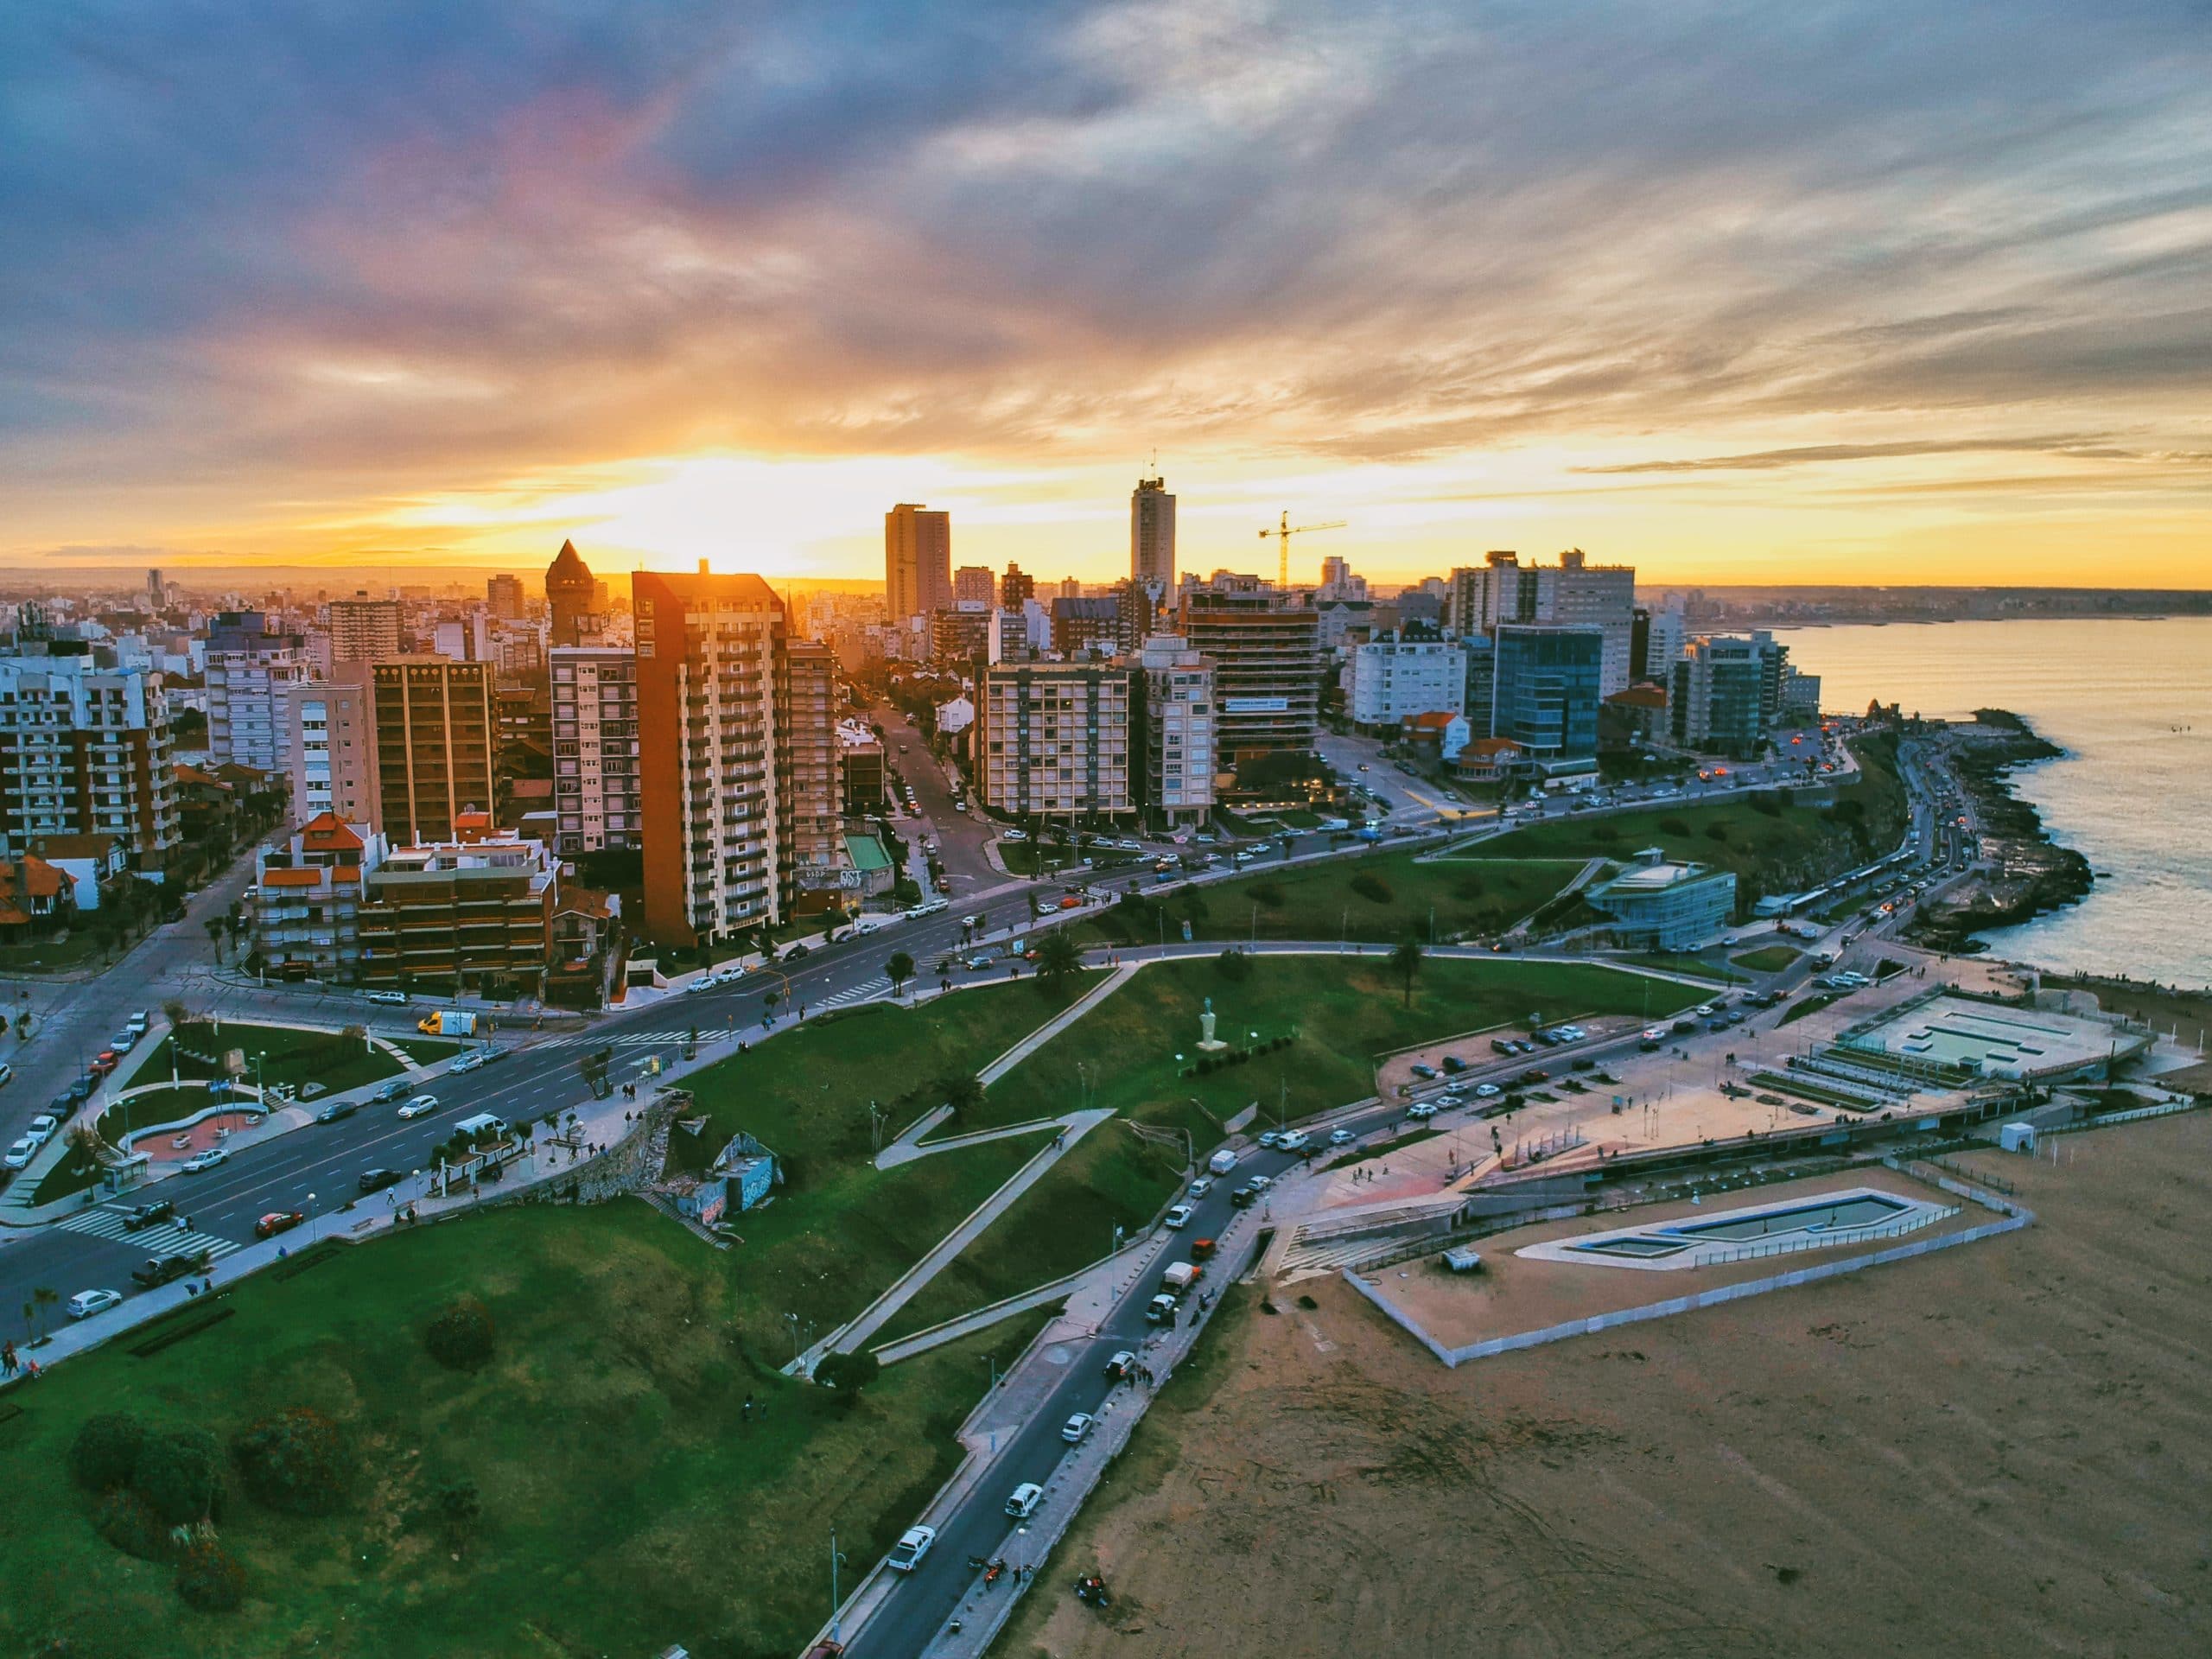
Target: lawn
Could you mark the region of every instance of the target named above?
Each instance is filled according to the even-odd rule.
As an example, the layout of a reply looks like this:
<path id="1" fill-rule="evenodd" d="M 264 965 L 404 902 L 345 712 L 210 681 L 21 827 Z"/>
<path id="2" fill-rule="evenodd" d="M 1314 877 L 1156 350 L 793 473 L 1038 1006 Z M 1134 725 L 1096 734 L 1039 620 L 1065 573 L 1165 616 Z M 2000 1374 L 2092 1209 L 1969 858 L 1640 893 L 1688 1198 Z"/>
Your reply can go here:
<path id="1" fill-rule="evenodd" d="M 1020 842 L 999 842 L 998 851 L 1008 872 L 1018 874 L 1065 874 L 1072 878 L 1084 874 L 1081 859 L 1088 857 L 1096 871 L 1125 867 L 1141 861 L 1143 854 L 1087 846 L 1079 857 L 1070 846 L 1030 841 Z"/>
<path id="2" fill-rule="evenodd" d="M 1274 868 L 1263 859 L 1236 880 L 1187 887 L 1157 899 L 1141 895 L 1119 903 L 1083 926 L 1094 939 L 1139 944 L 1179 937 L 1186 920 L 1196 939 L 1332 941 L 1395 944 L 1411 935 L 1441 941 L 1505 929 L 1550 898 L 1578 872 L 1585 860 L 1456 858 L 1421 863 L 1412 849 Z"/>
<path id="3" fill-rule="evenodd" d="M 1109 1253 L 1117 1225 L 1132 1237 L 1185 1181 L 1183 1148 L 1146 1142 L 1116 1121 L 1095 1128 L 1000 1219 L 932 1280 L 874 1339 L 879 1343 L 908 1334 L 1077 1270 Z"/>
<path id="4" fill-rule="evenodd" d="M 1789 1004 L 1783 1012 L 1776 1023 L 1777 1029 L 1817 1012 L 1840 1000 L 1849 993 L 1840 990 L 1827 990 L 1812 993 Z"/>
<path id="5" fill-rule="evenodd" d="M 1895 773 L 1893 741 L 1878 736 L 1856 745 L 1863 777 L 1837 790 L 1834 804 L 1808 804 L 1781 790 L 1703 804 L 1676 801 L 1633 811 L 1573 817 L 1528 826 L 1481 844 L 1481 851 L 1503 857 L 1624 857 L 1655 845 L 1675 859 L 1694 861 L 1734 871 L 1738 876 L 1738 912 L 1747 914 L 1755 900 L 1766 893 L 1801 891 L 1893 848 L 1905 832 L 1904 791 Z"/>
<path id="6" fill-rule="evenodd" d="M 1778 972 L 1796 962 L 1802 953 L 1796 947 L 1776 944 L 1734 956 L 1731 959 L 1735 965 L 1759 973 Z"/>
<path id="7" fill-rule="evenodd" d="M 397 1075 L 402 1068 L 390 1055 L 359 1039 L 345 1038 L 337 1031 L 258 1026 L 227 1021 L 218 1027 L 197 1022 L 186 1028 L 186 1044 L 197 1052 L 223 1054 L 233 1049 L 243 1051 L 246 1065 L 241 1081 L 264 1084 L 322 1083 L 328 1092 L 340 1092 Z M 153 1049 L 134 1075 L 152 1082 L 168 1073 L 176 1039 L 174 1033 Z M 185 1052 L 176 1057 L 176 1072 L 180 1077 L 204 1079 L 219 1075 L 218 1068 Z"/>
<path id="8" fill-rule="evenodd" d="M 19 944 L 0 945 L 0 972 L 39 974 L 61 972 L 98 964 L 105 959 L 99 940 L 90 928 L 78 928 L 63 934 L 43 936 Z"/>
<path id="9" fill-rule="evenodd" d="M 124 1136 L 137 1128 L 179 1121 L 216 1104 L 203 1085 L 188 1084 L 175 1089 L 163 1089 L 104 1108 L 92 1127 L 102 1138 L 118 1147 Z M 100 1172 L 98 1165 L 78 1167 L 67 1154 L 44 1175 L 34 1194 L 35 1204 L 48 1204 L 93 1185 Z"/>
<path id="10" fill-rule="evenodd" d="M 892 1369 L 849 1407 L 831 1391 L 779 1377 L 742 1314 L 747 1253 L 717 1254 L 641 1205 L 621 1203 L 585 1210 L 534 1207 L 486 1213 L 348 1250 L 287 1280 L 264 1274 L 229 1293 L 230 1319 L 142 1360 L 115 1345 L 4 1397 L 26 1409 L 3 1426 L 12 1491 L 0 1524 L 10 1589 L 0 1601 L 0 1644 L 8 1650 L 191 1656 L 316 1652 L 340 1656 L 645 1653 L 679 1640 L 698 1654 L 793 1653 L 828 1611 L 823 1557 L 834 1523 L 854 1581 L 892 1541 L 957 1461 L 952 1433 L 981 1392 L 986 1352 L 1011 1360 L 1039 1324 L 1027 1318 Z M 98 1498 L 71 1484 L 63 1454 L 88 1415 L 124 1410 L 161 1429 L 200 1425 L 225 1442 L 257 1419 L 304 1406 L 337 1424 L 353 1475 L 334 1514 L 276 1514 L 226 1475 L 219 1541 L 243 1565 L 246 1601 L 232 1614 L 189 1611 L 172 1592 L 170 1567 L 120 1554 L 93 1529 Z M 496 1334 L 491 1360 L 475 1370 L 447 1370 L 425 1351 L 423 1333 L 439 1310 L 464 1296 L 482 1301 Z M 477 1495 L 481 1519 L 452 1531 L 431 1515 L 435 1495 L 457 1486 Z"/>
<path id="11" fill-rule="evenodd" d="M 425 1066 L 436 1064 L 458 1053 L 465 1045 L 448 1039 L 419 1037 L 387 1039 L 417 1065 Z"/>
<path id="12" fill-rule="evenodd" d="M 1745 982 L 1746 977 L 1728 966 L 1700 955 L 1686 952 L 1644 951 L 1621 954 L 1617 959 L 1629 965 L 1695 976 L 1723 983 Z"/>

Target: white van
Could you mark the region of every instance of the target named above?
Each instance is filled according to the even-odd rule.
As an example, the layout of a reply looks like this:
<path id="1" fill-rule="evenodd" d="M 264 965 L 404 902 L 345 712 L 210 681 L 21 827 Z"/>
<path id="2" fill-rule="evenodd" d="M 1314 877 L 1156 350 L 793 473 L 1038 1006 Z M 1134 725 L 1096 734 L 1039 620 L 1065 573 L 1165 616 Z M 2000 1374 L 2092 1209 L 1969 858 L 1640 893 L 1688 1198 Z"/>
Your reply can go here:
<path id="1" fill-rule="evenodd" d="M 1226 1175 L 1236 1166 L 1237 1160 L 1236 1153 L 1230 1148 L 1224 1147 L 1214 1153 L 1209 1160 L 1208 1167 L 1216 1175 Z"/>
<path id="2" fill-rule="evenodd" d="M 455 1131 L 471 1136 L 484 1132 L 503 1134 L 510 1128 L 505 1120 L 491 1114 L 478 1114 L 458 1122 L 454 1126 Z"/>

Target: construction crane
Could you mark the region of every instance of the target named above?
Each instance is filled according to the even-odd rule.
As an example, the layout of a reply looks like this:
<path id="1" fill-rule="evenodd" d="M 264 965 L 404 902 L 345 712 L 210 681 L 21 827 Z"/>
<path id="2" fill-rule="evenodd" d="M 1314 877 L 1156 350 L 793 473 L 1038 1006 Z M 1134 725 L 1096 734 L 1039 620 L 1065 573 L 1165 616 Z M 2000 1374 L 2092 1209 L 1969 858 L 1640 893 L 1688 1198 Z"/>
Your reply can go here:
<path id="1" fill-rule="evenodd" d="M 1332 521 L 1300 526 L 1290 526 L 1287 511 L 1284 509 L 1278 527 L 1262 529 L 1257 533 L 1262 541 L 1273 537 L 1278 539 L 1279 546 L 1278 588 L 1287 590 L 1287 556 L 1290 537 L 1298 534 L 1345 527 L 1345 521 Z"/>

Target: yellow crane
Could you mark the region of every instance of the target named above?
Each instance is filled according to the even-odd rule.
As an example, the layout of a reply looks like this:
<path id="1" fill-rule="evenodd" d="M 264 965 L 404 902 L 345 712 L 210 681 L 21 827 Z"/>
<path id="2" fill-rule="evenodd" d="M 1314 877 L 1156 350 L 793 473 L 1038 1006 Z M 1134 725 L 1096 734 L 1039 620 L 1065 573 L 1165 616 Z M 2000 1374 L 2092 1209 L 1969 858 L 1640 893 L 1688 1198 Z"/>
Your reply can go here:
<path id="1" fill-rule="evenodd" d="M 1278 526 L 1262 529 L 1257 533 L 1262 541 L 1271 537 L 1277 538 L 1279 545 L 1278 588 L 1287 589 L 1287 556 L 1290 537 L 1298 534 L 1346 527 L 1345 521 L 1331 521 L 1300 526 L 1291 526 L 1288 523 L 1288 512 L 1284 509 Z"/>

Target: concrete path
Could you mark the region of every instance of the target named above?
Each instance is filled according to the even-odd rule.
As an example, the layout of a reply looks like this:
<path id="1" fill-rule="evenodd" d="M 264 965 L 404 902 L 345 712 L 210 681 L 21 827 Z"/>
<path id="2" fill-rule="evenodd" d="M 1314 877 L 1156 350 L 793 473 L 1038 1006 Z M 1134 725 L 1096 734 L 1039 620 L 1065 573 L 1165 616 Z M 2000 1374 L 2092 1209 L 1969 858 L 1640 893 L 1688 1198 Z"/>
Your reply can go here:
<path id="1" fill-rule="evenodd" d="M 920 1122 L 877 1155 L 874 1166 L 883 1171 L 923 1157 L 994 1141 L 1069 1127 L 1070 1118 L 1047 1118 L 957 1135 L 920 1145 L 918 1137 L 951 1115 L 949 1109 L 941 1108 L 925 1116 Z"/>
<path id="2" fill-rule="evenodd" d="M 855 1319 L 817 1342 L 785 1370 L 787 1374 L 810 1375 L 814 1364 L 829 1351 L 857 1350 L 1038 1181 L 1090 1130 L 1116 1116 L 1111 1110 L 1096 1109 L 1067 1114 L 1060 1138 L 1044 1147 Z"/>
<path id="3" fill-rule="evenodd" d="M 988 1088 L 1061 1033 L 1087 1015 L 1098 1004 L 1133 976 L 1139 963 L 1125 962 L 1104 981 L 1065 1009 L 1033 1032 L 982 1070 L 978 1077 Z M 1218 955 L 1218 946 L 1211 954 Z"/>

